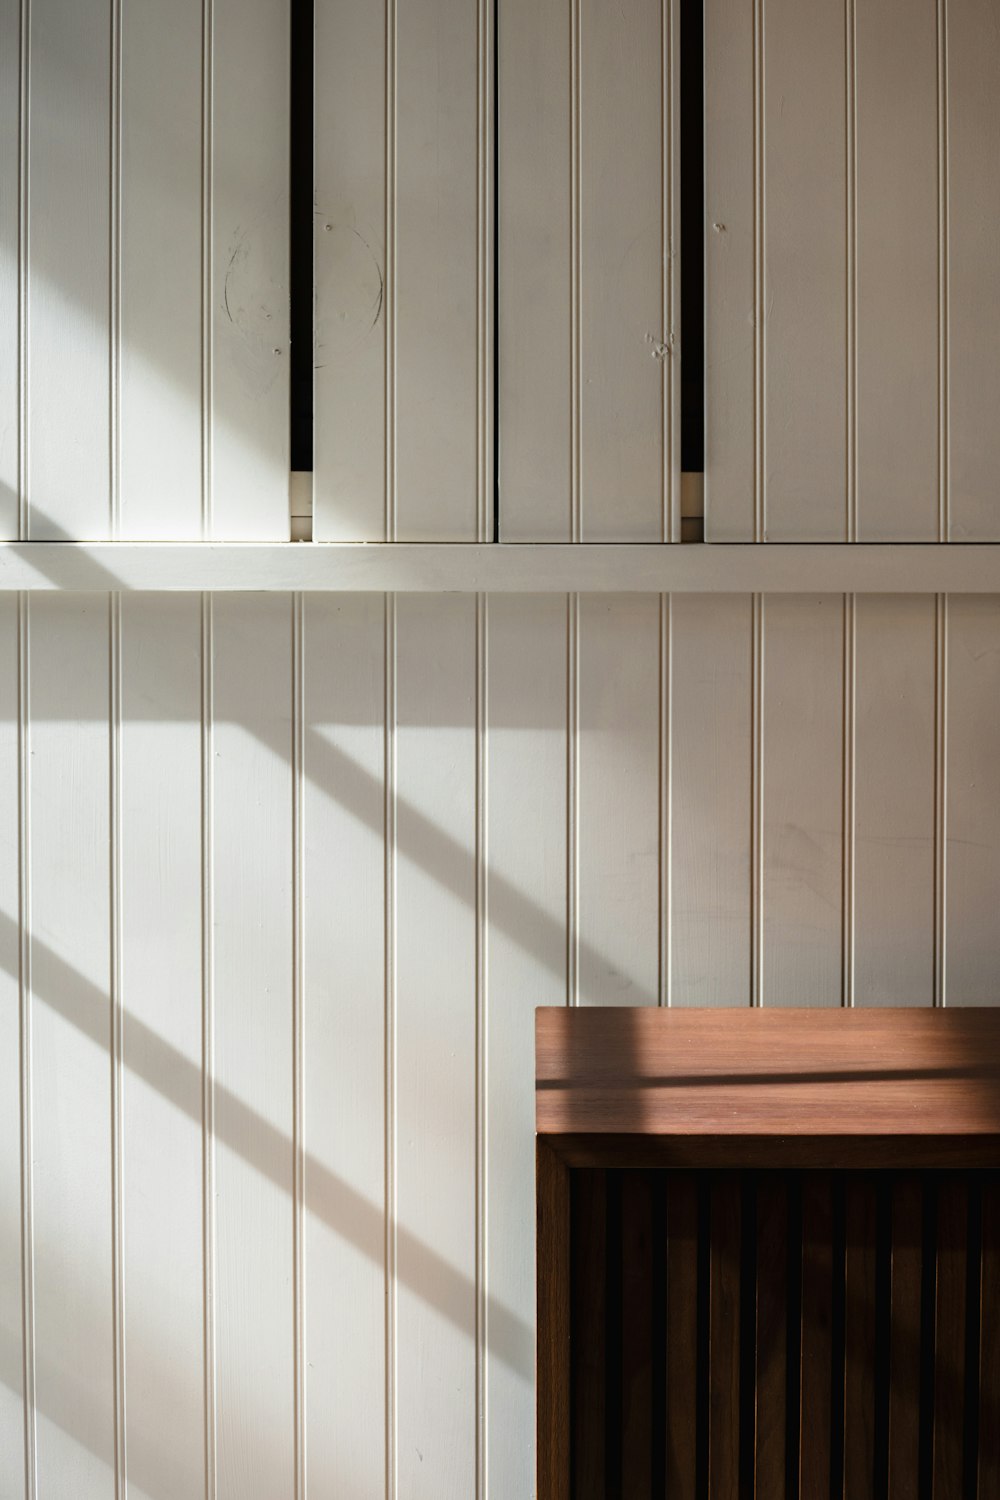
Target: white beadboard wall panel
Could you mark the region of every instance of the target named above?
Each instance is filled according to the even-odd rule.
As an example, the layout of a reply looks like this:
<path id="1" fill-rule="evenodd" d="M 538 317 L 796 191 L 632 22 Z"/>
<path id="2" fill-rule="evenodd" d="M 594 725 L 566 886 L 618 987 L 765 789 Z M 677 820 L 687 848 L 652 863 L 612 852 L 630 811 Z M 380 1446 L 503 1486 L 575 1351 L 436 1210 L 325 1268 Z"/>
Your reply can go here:
<path id="1" fill-rule="evenodd" d="M 182 539 L 200 536 L 202 528 L 202 335 L 203 325 L 202 246 L 203 181 L 202 54 L 203 7 L 199 0 L 181 0 L 167 7 L 153 3 L 123 6 L 121 48 L 119 536 L 136 539 Z"/>
<path id="2" fill-rule="evenodd" d="M 528 1496 L 533 1492 L 534 1362 L 534 1260 L 532 1236 L 522 1230 L 534 1216 L 534 1139 L 525 1126 L 534 1113 L 534 1007 L 562 1004 L 566 997 L 567 804 L 566 711 L 567 601 L 560 595 L 518 601 L 495 595 L 488 603 L 487 758 L 487 965 L 484 1079 L 487 1105 L 482 1195 L 486 1204 L 486 1379 L 487 1485 L 483 1494 Z"/>
<path id="3" fill-rule="evenodd" d="M 1000 400 L 1000 271 L 991 249 L 1000 215 L 1000 159 L 996 105 L 1000 84 L 1000 34 L 993 0 L 949 0 L 947 7 L 948 256 L 947 277 L 947 329 L 950 352 L 947 397 L 947 472 L 951 539 L 996 541 L 1000 536 L 1000 508 L 997 498 L 1000 469 L 1000 434 L 995 418 Z"/>
<path id="4" fill-rule="evenodd" d="M 308 1435 L 305 1494 L 313 1499 L 341 1490 L 361 1496 L 382 1494 L 386 1475 L 386 1161 L 385 734 L 385 605 L 382 595 L 363 595 L 338 601 L 318 595 L 304 601 L 304 714 L 302 804 L 303 1019 L 301 1036 L 304 1173 L 304 1298 L 305 1424 Z"/>
<path id="5" fill-rule="evenodd" d="M 18 606 L 13 600 L 10 607 L 0 609 L 0 847 L 5 851 L 0 866 L 0 1138 L 0 1491 L 11 1500 L 25 1500 L 27 1485 L 25 1458 L 24 1305 L 23 1223 L 21 1209 L 22 1166 L 28 1141 L 22 1129 L 30 1102 L 22 1081 L 30 1083 L 27 1069 L 22 1070 L 22 1040 L 30 1042 L 20 980 L 19 877 L 19 762 L 20 750 Z"/>
<path id="6" fill-rule="evenodd" d="M 27 196 L 29 263 L 26 268 L 23 407 L 27 536 L 42 541 L 64 536 L 95 539 L 113 534 L 111 397 L 113 369 L 111 360 L 112 186 L 110 175 L 112 106 L 111 81 L 112 8 L 102 0 L 83 0 L 68 7 L 63 0 L 39 0 L 31 5 L 28 19 Z"/>
<path id="7" fill-rule="evenodd" d="M 989 1005 L 997 1002 L 997 977 L 1000 972 L 1000 932 L 996 918 L 1000 905 L 1000 601 L 993 597 L 948 600 L 946 744 L 947 774 L 945 898 L 946 902 L 945 1000 L 948 1005 Z"/>
<path id="8" fill-rule="evenodd" d="M 935 600 L 931 597 L 858 596 L 856 603 L 856 668 L 854 722 L 854 958 L 853 991 L 855 1004 L 931 1005 L 935 997 L 936 864 L 935 853 L 936 795 L 936 641 Z"/>
<path id="9" fill-rule="evenodd" d="M 210 998 L 213 1053 L 214 1189 L 210 1210 L 214 1217 L 213 1316 L 216 1359 L 217 1477 L 219 1500 L 257 1500 L 294 1492 L 295 1282 L 293 1271 L 293 1194 L 292 869 L 291 604 L 288 597 L 239 596 L 214 602 L 211 729 L 213 946 Z"/>
<path id="10" fill-rule="evenodd" d="M 121 1139 L 113 1117 L 110 864 L 109 599 L 63 596 L 31 603 L 29 644 L 30 774 L 26 815 L 30 866 L 31 1145 L 36 1488 L 40 1500 L 70 1495 L 86 1500 L 106 1500 L 114 1494 L 116 1463 L 115 1305 L 120 1284 L 115 1268 L 113 1222 L 113 1167 Z"/>
<path id="11" fill-rule="evenodd" d="M 270 0 L 213 0 L 211 15 L 211 210 L 208 248 L 212 291 L 210 324 L 211 418 L 210 535 L 230 539 L 289 539 L 289 431 L 288 212 L 289 24 L 287 7 Z"/>
<path id="12" fill-rule="evenodd" d="M 0 538 L 14 538 L 19 535 L 20 473 L 20 411 L 19 400 L 20 358 L 21 180 L 22 106 L 19 82 L 21 51 L 21 5 L 18 0 L 2 0 L 0 7 L 0 227 L 0 406 Z"/>
<path id="13" fill-rule="evenodd" d="M 669 751 L 671 783 L 670 812 L 672 1005 L 738 1005 L 750 1002 L 752 961 L 751 894 L 753 794 L 753 599 L 745 594 L 712 599 L 678 596 L 671 599 Z"/>
<path id="14" fill-rule="evenodd" d="M 317 78 L 330 66 L 329 98 L 321 102 L 316 143 L 319 218 L 316 239 L 317 331 L 315 536 L 323 540 L 486 540 L 492 528 L 492 257 L 490 221 L 492 169 L 491 80 L 492 12 L 489 0 L 473 5 L 437 0 L 380 9 L 325 0 L 318 8 Z"/>
<path id="15" fill-rule="evenodd" d="M 841 596 L 773 596 L 765 599 L 761 613 L 759 739 L 761 808 L 763 812 L 760 880 L 756 892 L 761 949 L 760 996 L 770 1005 L 839 1005 L 842 997 L 842 934 L 844 739 L 844 605 Z"/>
<path id="16" fill-rule="evenodd" d="M 636 1005 L 657 1003 L 659 988 L 659 908 L 660 662 L 660 610 L 657 596 L 579 596 L 576 651 L 577 691 L 574 757 L 576 763 L 577 981 L 575 1003 Z"/>
<path id="17" fill-rule="evenodd" d="M 190 1500 L 205 1493 L 202 1062 L 203 1024 L 202 893 L 201 605 L 198 596 L 146 596 L 122 601 L 120 622 L 119 817 L 122 1040 L 122 1157 L 124 1332 L 128 1419 L 127 1470 L 129 1492 L 153 1500 L 166 1495 Z"/>
<path id="18" fill-rule="evenodd" d="M 678 364 L 680 353 L 675 298 L 677 264 L 677 6 L 660 0 L 634 0 L 614 11 L 591 0 L 535 5 L 520 0 L 501 17 L 500 126 L 500 441 L 501 531 L 505 540 L 679 540 Z"/>
<path id="19" fill-rule="evenodd" d="M 939 500 L 938 361 L 939 313 L 938 258 L 939 204 L 937 78 L 937 0 L 902 3 L 858 5 L 856 9 L 856 96 L 857 296 L 855 322 L 857 365 L 857 539 L 939 541 Z"/>
<path id="20" fill-rule="evenodd" d="M 394 876 L 394 1008 L 392 1140 L 395 1269 L 393 1469 L 399 1493 L 421 1500 L 476 1493 L 477 1441 L 477 1027 L 482 998 L 477 986 L 476 771 L 476 604 L 470 600 L 399 597 L 395 607 L 395 849 L 390 851 Z"/>

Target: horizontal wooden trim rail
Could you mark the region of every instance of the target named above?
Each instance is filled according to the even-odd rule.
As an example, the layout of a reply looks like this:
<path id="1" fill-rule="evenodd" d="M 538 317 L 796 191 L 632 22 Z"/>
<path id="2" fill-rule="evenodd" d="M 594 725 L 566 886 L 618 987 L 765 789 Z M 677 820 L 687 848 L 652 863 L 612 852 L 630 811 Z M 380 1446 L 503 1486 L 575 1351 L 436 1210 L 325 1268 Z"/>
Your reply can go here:
<path id="1" fill-rule="evenodd" d="M 493 593 L 734 593 L 1000 593 L 1000 544 L 792 544 L 788 545 L 548 544 L 205 542 L 51 542 L 0 542 L 0 591 L 252 591 Z"/>

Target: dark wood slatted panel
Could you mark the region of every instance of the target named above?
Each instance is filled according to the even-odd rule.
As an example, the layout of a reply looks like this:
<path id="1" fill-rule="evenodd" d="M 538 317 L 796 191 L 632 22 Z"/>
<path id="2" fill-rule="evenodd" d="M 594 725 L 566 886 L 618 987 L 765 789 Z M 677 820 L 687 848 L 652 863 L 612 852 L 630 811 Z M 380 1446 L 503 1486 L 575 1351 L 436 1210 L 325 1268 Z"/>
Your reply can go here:
<path id="1" fill-rule="evenodd" d="M 1000 1177 L 994 1173 L 797 1173 L 580 1169 L 570 1173 L 569 1490 L 572 1500 L 1000 1500 Z M 554 1380 L 562 1355 L 549 1339 L 540 1351 L 539 1379 Z M 555 1454 L 561 1439 L 548 1435 L 548 1448 Z M 546 1297 L 559 1297 L 550 1277 Z"/>

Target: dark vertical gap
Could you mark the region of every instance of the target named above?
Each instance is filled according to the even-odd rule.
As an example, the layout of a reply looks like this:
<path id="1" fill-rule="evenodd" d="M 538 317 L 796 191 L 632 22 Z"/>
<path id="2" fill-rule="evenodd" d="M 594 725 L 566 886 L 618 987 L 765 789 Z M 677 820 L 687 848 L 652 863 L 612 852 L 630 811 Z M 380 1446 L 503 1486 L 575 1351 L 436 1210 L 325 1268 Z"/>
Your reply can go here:
<path id="1" fill-rule="evenodd" d="M 788 1215 L 786 1347 L 786 1437 L 785 1488 L 786 1500 L 799 1500 L 802 1286 L 802 1173 L 789 1173 L 787 1189 Z"/>
<path id="2" fill-rule="evenodd" d="M 622 1349 L 623 1327 L 622 1307 L 623 1273 L 622 1240 L 622 1170 L 609 1171 L 607 1178 L 606 1219 L 607 1227 L 605 1325 L 606 1376 L 605 1399 L 605 1500 L 622 1500 L 623 1399 L 623 1364 Z"/>
<path id="3" fill-rule="evenodd" d="M 965 1397 L 963 1427 L 963 1493 L 967 1500 L 977 1500 L 978 1474 L 980 1386 L 981 1273 L 982 1233 L 982 1176 L 977 1173 L 969 1177 L 966 1288 L 965 1371 L 964 1385 Z"/>
<path id="4" fill-rule="evenodd" d="M 653 1410 L 651 1428 L 652 1445 L 651 1460 L 651 1500 L 665 1500 L 666 1484 L 667 1346 L 667 1295 L 668 1259 L 666 1197 L 666 1178 L 663 1172 L 652 1173 L 652 1260 L 653 1266 L 652 1289 L 652 1361 L 651 1396 Z"/>
<path id="5" fill-rule="evenodd" d="M 936 1313 L 937 1188 L 934 1173 L 923 1173 L 923 1194 L 921 1284 L 919 1434 L 918 1467 L 918 1500 L 931 1500 L 933 1479 L 933 1443 Z"/>
<path id="6" fill-rule="evenodd" d="M 313 467 L 313 216 L 314 194 L 314 0 L 290 0 L 290 190 L 289 203 L 290 467 L 293 471 L 311 471 Z"/>
<path id="7" fill-rule="evenodd" d="M 500 331 L 499 310 L 499 98 L 499 0 L 494 0 L 493 12 L 492 141 L 493 180 L 492 187 L 492 243 L 493 265 L 492 304 L 492 478 L 493 518 L 492 542 L 497 543 L 501 540 L 500 519 L 500 479 L 499 364 Z"/>
<path id="8" fill-rule="evenodd" d="M 742 1174 L 740 1197 L 740 1300 L 739 1323 L 739 1500 L 753 1500 L 755 1484 L 756 1396 L 757 1248 L 757 1184 L 754 1174 L 746 1172 Z"/>
<path id="9" fill-rule="evenodd" d="M 875 1399 L 874 1428 L 874 1494 L 881 1500 L 888 1496 L 889 1472 L 889 1441 L 892 1263 L 891 1256 L 892 1234 L 892 1173 L 882 1172 L 877 1176 L 876 1219 L 875 1352 L 874 1375 Z"/>
<path id="10" fill-rule="evenodd" d="M 832 1272 L 833 1278 L 831 1312 L 831 1404 L 830 1487 L 831 1500 L 840 1500 L 844 1486 L 846 1306 L 846 1198 L 844 1173 L 836 1173 L 832 1179 Z"/>
<path id="11" fill-rule="evenodd" d="M 697 1237 L 697 1340 L 696 1385 L 697 1391 L 696 1414 L 696 1500 L 708 1500 L 709 1461 L 710 1357 L 711 1223 L 711 1178 L 708 1172 L 698 1174 Z"/>
<path id="12" fill-rule="evenodd" d="M 704 320 L 704 33 L 703 0 L 680 0 L 680 238 L 681 468 L 685 471 L 704 471 Z"/>

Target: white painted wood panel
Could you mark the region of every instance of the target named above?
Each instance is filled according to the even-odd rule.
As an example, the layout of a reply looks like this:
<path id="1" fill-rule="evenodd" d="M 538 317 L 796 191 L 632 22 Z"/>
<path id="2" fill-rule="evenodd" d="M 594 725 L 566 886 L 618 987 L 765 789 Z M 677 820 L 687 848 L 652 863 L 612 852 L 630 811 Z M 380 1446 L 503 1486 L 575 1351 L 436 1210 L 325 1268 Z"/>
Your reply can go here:
<path id="1" fill-rule="evenodd" d="M 122 602 L 120 633 L 120 770 L 118 811 L 121 864 L 122 1142 L 124 1345 L 128 1413 L 127 1474 L 130 1493 L 155 1500 L 166 1494 L 188 1500 L 205 1493 L 202 1061 L 203 1026 L 202 881 L 201 604 L 198 596 L 138 597 Z"/>
<path id="2" fill-rule="evenodd" d="M 709 600 L 677 596 L 671 600 L 670 641 L 670 733 L 671 1004 L 736 1005 L 750 1002 L 752 944 L 751 923 L 753 663 L 753 599 L 748 595 L 736 595 Z"/>
<path id="3" fill-rule="evenodd" d="M 487 984 L 484 1070 L 487 1106 L 482 1195 L 486 1204 L 486 1383 L 487 1495 L 529 1495 L 533 1492 L 534 1364 L 534 1238 L 524 1230 L 534 1216 L 534 1139 L 526 1127 L 534 1111 L 534 1009 L 566 1001 L 567 798 L 566 719 L 567 599 L 562 595 L 520 601 L 495 596 L 488 601 L 487 762 Z"/>
<path id="4" fill-rule="evenodd" d="M 873 596 L 856 599 L 856 664 L 853 755 L 854 805 L 854 879 L 853 1004 L 931 1004 L 935 995 L 935 943 L 936 921 L 935 846 L 936 687 L 934 598 L 913 596 L 895 599 Z"/>
<path id="5" fill-rule="evenodd" d="M 316 239 L 317 332 L 315 536 L 326 540 L 484 540 L 492 530 L 492 257 L 490 219 L 492 199 L 492 11 L 488 0 L 472 5 L 433 0 L 377 11 L 357 3 L 342 6 L 326 0 L 318 7 L 317 72 L 320 107 L 317 119 L 316 158 L 319 209 Z"/>
<path id="6" fill-rule="evenodd" d="M 637 1005 L 657 1003 L 659 993 L 660 725 L 660 602 L 656 596 L 582 597 L 578 601 L 578 636 L 576 644 L 576 722 L 571 727 L 571 752 L 576 762 L 576 862 L 577 888 L 575 895 L 577 983 L 573 1003 Z"/>
<path id="7" fill-rule="evenodd" d="M 762 849 L 759 886 L 755 887 L 760 933 L 760 997 L 770 1005 L 839 1005 L 842 997 L 842 936 L 844 741 L 844 602 L 840 596 L 825 595 L 808 597 L 766 596 L 761 609 L 759 740 Z"/>
<path id="8" fill-rule="evenodd" d="M 946 539 L 941 528 L 938 411 L 940 338 L 938 268 L 939 199 L 937 77 L 937 0 L 856 6 L 856 171 L 857 297 L 855 323 L 857 366 L 857 538 L 870 541 Z"/>
<path id="9" fill-rule="evenodd" d="M 391 1146 L 395 1291 L 392 1462 L 398 1492 L 419 1500 L 475 1493 L 477 1465 L 477 1215 L 476 1170 L 479 1131 L 477 1029 L 482 998 L 477 984 L 476 773 L 476 607 L 472 600 L 400 598 L 396 603 L 394 794 L 395 846 L 392 850 L 394 897 L 394 1034 L 391 1053 L 394 1088 Z"/>
<path id="10" fill-rule="evenodd" d="M 203 38 L 204 8 L 199 0 L 177 0 L 169 5 L 149 1 L 122 7 L 121 72 L 119 535 L 138 539 L 189 538 L 201 536 L 203 520 L 202 381 L 203 348 L 202 223 L 204 200 Z"/>
<path id="11" fill-rule="evenodd" d="M 585 0 L 535 6 L 520 0 L 501 16 L 499 214 L 501 535 L 507 540 L 675 540 L 679 538 L 678 364 L 680 353 L 674 277 L 677 269 L 676 6 L 657 0 L 634 0 L 615 11 Z"/>
<path id="12" fill-rule="evenodd" d="M 993 0 L 949 0 L 947 7 L 948 254 L 947 277 L 947 330 L 949 339 L 947 457 L 950 535 L 955 541 L 1000 539 L 1000 434 L 995 418 L 1000 400 L 1000 275 L 993 250 L 1000 213 L 1000 126 L 996 103 L 1000 86 L 1000 32 Z"/>
<path id="13" fill-rule="evenodd" d="M 946 937 L 944 998 L 949 1005 L 997 1004 L 997 977 L 1000 972 L 1000 932 L 996 918 L 1000 905 L 1000 601 L 993 597 L 948 600 L 947 639 L 947 776 L 945 893 Z"/>
<path id="14" fill-rule="evenodd" d="M 382 1495 L 386 1471 L 386 1086 L 385 811 L 385 601 L 380 594 L 343 599 L 308 598 L 304 605 L 303 870 L 303 982 L 304 1315 L 306 1494 Z"/>
<path id="15" fill-rule="evenodd" d="M 22 1073 L 22 1038 L 30 1046 L 20 975 L 19 871 L 20 865 L 19 814 L 21 729 L 18 670 L 19 647 L 17 602 L 0 611 L 0 847 L 4 852 L 0 867 L 0 1491 L 11 1500 L 26 1500 L 23 1307 L 24 1269 L 22 1258 L 23 1238 L 22 1167 L 27 1145 L 25 1112 L 30 1108 L 29 1089 L 22 1089 L 22 1080 L 27 1081 L 27 1068 Z"/>
<path id="16" fill-rule="evenodd" d="M 36 1413 L 36 1492 L 40 1500 L 72 1495 L 84 1500 L 108 1500 L 115 1490 L 115 1283 L 113 1277 L 113 1215 L 112 1012 L 110 995 L 109 600 L 63 597 L 31 604 L 29 678 L 31 729 L 28 816 L 32 1062 L 33 1323 Z"/>
<path id="17" fill-rule="evenodd" d="M 93 538 L 109 536 L 112 530 L 110 305 L 111 239 L 110 127 L 111 123 L 111 8 L 102 0 L 83 0 L 68 7 L 63 0 L 40 0 L 30 6 L 27 183 L 29 261 L 25 297 L 26 339 L 23 393 L 28 536 L 46 541 L 61 536 Z"/>
<path id="18" fill-rule="evenodd" d="M 213 604 L 212 804 L 213 958 L 210 986 L 213 1075 L 214 1146 L 212 1212 L 215 1253 L 212 1270 L 217 1479 L 219 1500 L 258 1500 L 293 1492 L 294 1451 L 295 1281 L 293 1270 L 293 1132 L 291 602 L 288 597 L 236 596 Z"/>
<path id="19" fill-rule="evenodd" d="M 21 5 L 18 0 L 4 0 L 0 7 L 0 351 L 0 535 L 5 538 L 19 536 L 20 480 L 20 404 L 19 400 L 20 362 L 21 184 L 21 102 L 19 82 L 21 54 Z"/>

